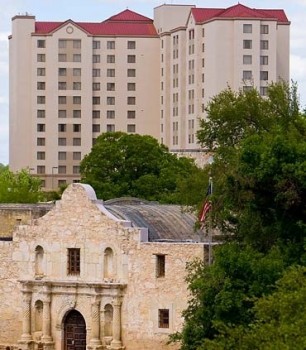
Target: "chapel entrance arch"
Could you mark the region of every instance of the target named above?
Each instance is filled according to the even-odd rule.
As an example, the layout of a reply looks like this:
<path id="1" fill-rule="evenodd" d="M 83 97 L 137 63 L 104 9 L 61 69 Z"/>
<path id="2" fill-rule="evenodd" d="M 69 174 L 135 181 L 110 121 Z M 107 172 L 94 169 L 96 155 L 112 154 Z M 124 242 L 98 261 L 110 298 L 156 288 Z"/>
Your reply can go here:
<path id="1" fill-rule="evenodd" d="M 64 350 L 86 350 L 86 325 L 85 321 L 83 317 L 79 312 L 75 310 L 71 310 L 64 318 Z"/>

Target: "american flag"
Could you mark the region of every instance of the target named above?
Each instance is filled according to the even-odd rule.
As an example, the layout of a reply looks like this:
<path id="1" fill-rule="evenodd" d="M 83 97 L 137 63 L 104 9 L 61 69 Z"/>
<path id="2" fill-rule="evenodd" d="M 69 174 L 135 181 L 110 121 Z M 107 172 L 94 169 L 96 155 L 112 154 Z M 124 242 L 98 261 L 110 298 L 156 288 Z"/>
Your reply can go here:
<path id="1" fill-rule="evenodd" d="M 199 217 L 198 215 L 199 222 L 204 223 L 206 219 L 208 213 L 211 209 L 212 208 L 212 204 L 210 198 L 210 197 L 212 193 L 212 181 L 210 177 L 209 181 L 208 190 L 207 188 L 206 198 L 203 204 L 200 212 L 199 213 Z"/>

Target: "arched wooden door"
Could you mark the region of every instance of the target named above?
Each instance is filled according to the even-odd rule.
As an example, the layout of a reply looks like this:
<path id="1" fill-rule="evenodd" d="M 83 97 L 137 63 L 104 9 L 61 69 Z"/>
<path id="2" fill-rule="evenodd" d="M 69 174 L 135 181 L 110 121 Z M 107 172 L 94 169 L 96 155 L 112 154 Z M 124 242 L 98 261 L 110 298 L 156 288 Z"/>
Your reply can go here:
<path id="1" fill-rule="evenodd" d="M 86 350 L 86 324 L 84 319 L 82 315 L 77 311 L 73 310 L 68 313 L 65 319 L 64 324 L 64 350 Z"/>

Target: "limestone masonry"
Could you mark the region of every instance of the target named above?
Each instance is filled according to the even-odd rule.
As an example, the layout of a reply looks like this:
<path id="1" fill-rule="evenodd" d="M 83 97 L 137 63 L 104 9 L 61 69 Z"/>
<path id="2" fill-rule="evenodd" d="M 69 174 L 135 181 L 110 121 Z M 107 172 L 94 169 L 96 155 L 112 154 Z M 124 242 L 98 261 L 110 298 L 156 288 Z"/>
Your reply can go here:
<path id="1" fill-rule="evenodd" d="M 172 230 L 176 236 L 180 225 L 169 225 L 168 239 L 159 238 L 152 241 L 148 227 L 137 227 L 123 216 L 113 214 L 102 201 L 98 201 L 93 190 L 89 185 L 73 184 L 67 188 L 62 197 L 44 216 L 34 215 L 34 209 L 17 222 L 17 226 L 12 229 L 12 224 L 8 225 L 13 232 L 10 239 L 0 240 L 0 350 L 16 349 L 27 350 L 31 349 L 66 350 L 98 349 L 155 350 L 172 349 L 176 347 L 167 345 L 168 335 L 181 329 L 183 320 L 181 314 L 187 305 L 188 292 L 184 279 L 186 275 L 186 263 L 197 257 L 203 260 L 205 243 L 187 237 L 188 241 L 169 239 Z M 181 213 L 180 226 L 188 227 L 189 214 Z M 0 225 L 4 221 L 4 208 L 0 209 Z M 1 237 L 10 237 L 8 233 L 1 232 Z M 172 220 L 178 220 L 179 214 L 175 213 Z M 155 223 L 160 219 L 155 216 Z"/>

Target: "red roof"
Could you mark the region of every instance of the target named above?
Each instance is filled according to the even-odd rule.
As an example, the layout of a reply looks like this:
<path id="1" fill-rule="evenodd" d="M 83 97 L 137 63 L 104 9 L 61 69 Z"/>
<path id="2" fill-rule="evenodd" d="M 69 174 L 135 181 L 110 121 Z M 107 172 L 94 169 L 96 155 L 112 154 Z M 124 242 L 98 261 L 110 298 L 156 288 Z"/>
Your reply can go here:
<path id="1" fill-rule="evenodd" d="M 129 10 L 125 10 L 117 15 L 115 15 L 104 21 L 99 23 L 87 22 L 75 22 L 71 20 L 63 22 L 35 22 L 35 34 L 50 34 L 64 25 L 70 22 L 92 35 L 123 36 L 148 36 L 159 37 L 153 24 L 153 20 Z"/>
<path id="2" fill-rule="evenodd" d="M 196 22 L 197 23 L 202 23 L 208 21 L 212 19 L 223 18 L 240 18 L 265 19 L 276 20 L 282 23 L 289 23 L 288 18 L 283 10 L 263 9 L 253 9 L 238 3 L 238 4 L 228 8 L 224 9 L 220 9 L 214 8 L 215 9 L 207 8 L 192 8 L 191 11 Z"/>
<path id="3" fill-rule="evenodd" d="M 137 13 L 127 9 L 118 14 L 111 17 L 107 20 L 105 21 L 131 21 L 150 22 L 151 24 L 152 20 L 150 18 L 143 16 Z"/>

